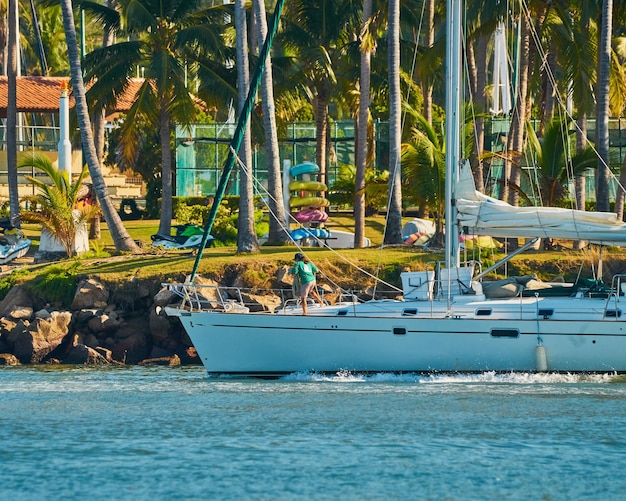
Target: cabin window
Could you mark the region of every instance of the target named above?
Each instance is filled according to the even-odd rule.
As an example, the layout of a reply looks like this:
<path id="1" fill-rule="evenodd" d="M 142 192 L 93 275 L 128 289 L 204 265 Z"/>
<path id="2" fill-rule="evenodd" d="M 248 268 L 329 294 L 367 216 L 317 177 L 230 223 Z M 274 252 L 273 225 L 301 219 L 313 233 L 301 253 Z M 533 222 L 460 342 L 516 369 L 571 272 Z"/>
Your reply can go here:
<path id="1" fill-rule="evenodd" d="M 490 308 L 486 308 L 482 309 L 478 309 L 476 312 L 476 316 L 490 316 L 492 313 L 492 309 Z"/>
<path id="2" fill-rule="evenodd" d="M 406 333 L 406 328 L 402 327 L 394 327 L 393 330 L 393 334 L 396 335 L 405 335 Z"/>
<path id="3" fill-rule="evenodd" d="M 520 334 L 518 329 L 491 329 L 491 336 L 494 337 L 502 337 L 515 338 L 519 337 L 519 333 Z"/>
<path id="4" fill-rule="evenodd" d="M 554 314 L 554 310 L 550 308 L 551 309 L 539 309 L 538 312 L 538 316 L 543 318 L 546 319 L 553 315 Z"/>
<path id="5" fill-rule="evenodd" d="M 348 310 L 346 309 L 342 309 L 337 311 L 337 316 L 346 316 L 348 314 Z"/>
<path id="6" fill-rule="evenodd" d="M 407 308 L 409 309 L 404 309 L 402 313 L 403 316 L 413 316 L 417 315 L 418 311 L 416 308 Z"/>
<path id="7" fill-rule="evenodd" d="M 616 318 L 622 317 L 621 316 L 622 312 L 621 309 L 614 310 L 612 309 L 610 310 L 606 310 L 605 317 Z"/>

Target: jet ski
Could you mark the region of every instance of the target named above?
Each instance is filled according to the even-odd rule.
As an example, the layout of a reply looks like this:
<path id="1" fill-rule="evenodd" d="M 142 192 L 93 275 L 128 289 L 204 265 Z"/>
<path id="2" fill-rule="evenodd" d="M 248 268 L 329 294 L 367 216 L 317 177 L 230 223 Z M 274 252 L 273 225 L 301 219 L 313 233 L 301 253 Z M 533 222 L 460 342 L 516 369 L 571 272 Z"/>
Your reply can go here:
<path id="1" fill-rule="evenodd" d="M 0 264 L 6 264 L 17 258 L 22 257 L 28 252 L 31 244 L 31 240 L 27 239 L 21 229 L 17 228 L 13 226 L 9 217 L 2 217 L 0 220 Z"/>
<path id="2" fill-rule="evenodd" d="M 200 226 L 193 224 L 184 224 L 182 225 L 175 225 L 172 227 L 175 231 L 174 235 L 169 235 L 157 234 L 151 235 L 152 243 L 152 247 L 162 247 L 166 249 L 197 249 L 200 247 L 204 230 Z M 209 235 L 205 247 L 211 247 L 215 238 Z"/>

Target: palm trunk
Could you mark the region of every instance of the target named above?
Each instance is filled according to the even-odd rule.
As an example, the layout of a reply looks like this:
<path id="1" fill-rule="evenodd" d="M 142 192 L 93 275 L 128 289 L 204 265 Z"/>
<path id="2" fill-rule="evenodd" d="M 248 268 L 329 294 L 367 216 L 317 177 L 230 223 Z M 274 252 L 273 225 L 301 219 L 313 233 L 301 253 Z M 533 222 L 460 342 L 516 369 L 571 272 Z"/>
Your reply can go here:
<path id="1" fill-rule="evenodd" d="M 106 109 L 98 112 L 94 112 L 93 120 L 94 136 L 94 140 L 97 157 L 101 166 L 104 163 L 105 139 Z M 98 215 L 90 221 L 89 236 L 89 240 L 98 240 L 101 236 L 101 231 L 100 216 Z M 107 47 L 111 46 L 114 40 L 114 34 L 112 30 L 104 28 L 102 46 Z M 107 0 L 106 5 L 109 8 L 114 8 L 116 3 L 115 0 Z M 94 192 L 92 198 L 94 204 L 97 204 L 97 198 Z"/>
<path id="2" fill-rule="evenodd" d="M 603 0 L 602 9 L 601 33 L 599 46 L 597 88 L 596 135 L 596 145 L 599 155 L 596 184 L 596 210 L 602 212 L 610 211 L 609 196 L 609 131 L 608 127 L 609 111 L 609 90 L 611 47 L 612 21 L 613 0 Z"/>
<path id="3" fill-rule="evenodd" d="M 314 100 L 314 108 L 316 131 L 316 161 L 319 168 L 319 180 L 324 183 L 328 184 L 327 173 L 327 147 L 328 143 L 327 138 L 328 95 L 327 97 L 323 83 L 318 90 L 318 93 Z"/>
<path id="4" fill-rule="evenodd" d="M 20 227 L 19 214 L 20 210 L 19 199 L 17 165 L 17 94 L 18 52 L 17 48 L 18 42 L 18 0 L 8 0 L 8 21 L 8 69 L 7 73 L 8 79 L 8 94 L 6 127 L 7 155 L 7 161 L 9 194 L 10 216 L 12 224 Z"/>
<path id="5" fill-rule="evenodd" d="M 241 253 L 248 253 L 259 252 L 259 247 L 254 225 L 254 195 L 252 173 L 252 151 L 249 122 L 247 122 L 239 151 L 239 155 L 244 165 L 239 166 L 240 175 L 239 182 L 239 206 L 237 251 Z M 250 84 L 248 57 L 246 13 L 245 0 L 235 0 L 235 6 L 234 10 L 236 31 L 237 35 L 236 40 L 237 77 L 238 85 L 238 111 L 241 115 L 248 93 Z"/>
<path id="6" fill-rule="evenodd" d="M 487 70 L 487 36 L 481 36 L 477 42 L 477 47 L 475 53 L 479 56 L 475 58 L 475 88 L 473 92 L 478 111 L 482 113 L 486 112 L 487 108 L 485 93 Z M 484 173 L 483 162 L 480 157 L 484 150 L 485 132 L 485 120 L 480 116 L 476 118 L 475 130 L 476 152 L 473 156 L 472 161 L 474 178 L 477 190 L 483 192 L 485 191 L 484 180 Z"/>
<path id="7" fill-rule="evenodd" d="M 427 48 L 431 48 L 433 46 L 435 39 L 434 21 L 435 9 L 435 0 L 425 0 L 426 35 L 424 43 Z M 422 82 L 421 89 L 422 89 L 423 105 L 423 114 L 428 123 L 432 125 L 433 90 L 432 85 Z"/>
<path id="8" fill-rule="evenodd" d="M 370 96 L 371 52 L 368 41 L 364 41 L 367 23 L 372 13 L 372 0 L 364 0 L 363 7 L 363 20 L 361 32 L 360 74 L 359 89 L 359 107 L 357 128 L 356 155 L 356 166 L 354 204 L 355 229 L 354 248 L 362 248 L 365 244 L 365 174 L 367 166 L 367 145 Z"/>
<path id="9" fill-rule="evenodd" d="M 390 101 L 389 110 L 390 115 L 389 122 L 389 196 L 387 225 L 384 238 L 384 244 L 402 244 L 402 202 L 401 179 L 401 160 L 400 156 L 401 142 L 401 105 L 400 70 L 400 0 L 389 0 L 389 9 L 388 33 L 389 41 L 389 97 Z"/>
<path id="10" fill-rule="evenodd" d="M 171 139 L 170 122 L 170 117 L 166 105 L 166 100 L 162 95 L 160 98 L 159 123 L 159 131 L 161 146 L 162 175 L 161 212 L 158 234 L 169 235 L 171 231 L 171 222 L 173 217 L 172 194 L 172 156 L 170 140 Z"/>
<path id="11" fill-rule="evenodd" d="M 518 93 L 513 112 L 510 130 L 507 145 L 507 150 L 511 159 L 505 161 L 505 170 L 504 181 L 509 180 L 512 185 L 519 186 L 521 177 L 519 166 L 521 162 L 524 143 L 524 128 L 526 119 L 527 95 L 530 61 L 530 39 L 529 20 L 524 16 L 521 22 L 521 51 L 520 60 Z M 501 194 L 501 199 L 508 200 L 511 205 L 518 205 L 519 199 L 518 193 L 514 190 L 509 190 L 507 183 L 502 187 Z"/>
<path id="12" fill-rule="evenodd" d="M 275 245 L 284 243 L 288 238 L 286 231 L 288 224 L 283 199 L 283 191 L 280 158 L 276 120 L 273 87 L 273 76 L 271 56 L 268 56 L 261 82 L 261 96 L 264 125 L 268 175 L 269 209 L 270 209 L 268 242 Z M 267 35 L 267 24 L 264 0 L 256 0 L 253 3 L 255 24 L 258 32 L 258 47 L 263 45 Z"/>
<path id="13" fill-rule="evenodd" d="M 77 117 L 81 135 L 81 140 L 85 157 L 93 184 L 113 241 L 117 251 L 130 251 L 135 252 L 139 250 L 134 240 L 130 237 L 113 205 L 103 177 L 96 153 L 86 99 L 80 59 L 78 49 L 71 0 L 61 0 L 61 5 L 63 16 L 63 21 L 68 53 Z"/>
<path id="14" fill-rule="evenodd" d="M 575 191 L 576 209 L 586 211 L 586 182 L 585 171 L 575 176 Z M 587 118 L 585 113 L 581 113 L 581 116 L 577 119 L 576 136 L 576 151 L 581 151 L 586 147 L 587 139 Z M 573 245 L 574 249 L 582 249 L 585 244 L 583 241 L 575 241 Z"/>

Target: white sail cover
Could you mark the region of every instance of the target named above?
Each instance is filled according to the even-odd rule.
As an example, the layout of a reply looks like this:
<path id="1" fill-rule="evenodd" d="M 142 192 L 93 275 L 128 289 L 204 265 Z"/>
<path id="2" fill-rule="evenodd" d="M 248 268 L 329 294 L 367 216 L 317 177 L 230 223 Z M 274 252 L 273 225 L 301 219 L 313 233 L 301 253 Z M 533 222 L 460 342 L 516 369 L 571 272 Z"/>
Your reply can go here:
<path id="1" fill-rule="evenodd" d="M 459 226 L 468 228 L 470 234 L 483 235 L 505 238 L 524 238 L 537 237 L 587 241 L 598 244 L 626 246 L 626 224 L 618 219 L 616 213 L 592 212 L 551 207 L 515 207 L 476 191 L 472 175 L 467 163 L 464 163 L 460 170 L 459 182 L 456 191 L 456 199 L 457 217 Z"/>

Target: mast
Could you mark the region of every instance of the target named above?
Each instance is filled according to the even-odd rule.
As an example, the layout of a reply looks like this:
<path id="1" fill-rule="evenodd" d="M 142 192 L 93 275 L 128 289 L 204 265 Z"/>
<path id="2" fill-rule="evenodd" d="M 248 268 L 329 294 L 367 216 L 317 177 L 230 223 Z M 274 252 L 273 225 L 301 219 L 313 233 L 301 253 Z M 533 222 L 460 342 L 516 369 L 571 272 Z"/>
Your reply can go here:
<path id="1" fill-rule="evenodd" d="M 459 249 L 458 226 L 456 220 L 455 188 L 458 177 L 460 162 L 460 120 L 462 91 L 461 84 L 461 40 L 462 0 L 447 0 L 446 42 L 446 162 L 445 194 L 446 198 L 445 210 L 446 226 L 446 268 L 459 267 Z"/>

